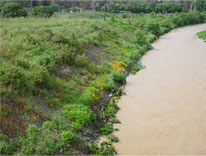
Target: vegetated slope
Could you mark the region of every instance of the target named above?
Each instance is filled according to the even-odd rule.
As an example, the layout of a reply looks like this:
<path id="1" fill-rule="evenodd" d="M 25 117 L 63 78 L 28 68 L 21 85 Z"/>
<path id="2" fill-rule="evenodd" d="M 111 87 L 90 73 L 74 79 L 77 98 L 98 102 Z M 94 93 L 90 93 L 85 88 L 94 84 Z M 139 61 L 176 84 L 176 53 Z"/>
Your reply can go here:
<path id="1" fill-rule="evenodd" d="M 201 31 L 203 32 L 198 32 L 197 34 L 200 39 L 206 40 L 206 31 Z"/>
<path id="2" fill-rule="evenodd" d="M 206 18 L 206 14 L 197 12 L 187 14 L 183 13 L 169 16 L 164 16 L 155 14 L 138 16 L 130 14 L 116 15 L 110 15 L 106 22 L 99 18 L 103 14 L 80 14 L 69 16 L 59 16 L 48 19 L 36 18 L 31 18 L 1 19 L 0 28 L 0 83 L 1 87 L 0 138 L 0 154 L 23 154 L 27 155 L 54 154 L 94 154 L 109 155 L 114 154 L 115 150 L 111 142 L 105 143 L 98 149 L 95 140 L 100 134 L 107 135 L 113 131 L 112 123 L 119 122 L 115 118 L 115 113 L 117 112 L 116 97 L 113 98 L 111 103 L 108 102 L 110 92 L 115 96 L 121 95 L 121 91 L 118 87 L 125 82 L 126 70 L 132 66 L 133 72 L 139 70 L 137 61 L 150 47 L 149 43 L 156 39 L 160 35 L 165 33 L 176 27 L 204 22 Z"/>

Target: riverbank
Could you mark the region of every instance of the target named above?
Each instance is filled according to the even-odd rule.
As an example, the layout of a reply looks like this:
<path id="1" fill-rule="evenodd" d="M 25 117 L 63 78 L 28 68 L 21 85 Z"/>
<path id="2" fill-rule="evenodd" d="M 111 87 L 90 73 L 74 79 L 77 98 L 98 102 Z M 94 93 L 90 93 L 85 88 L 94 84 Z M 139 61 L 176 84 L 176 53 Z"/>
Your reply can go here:
<path id="1" fill-rule="evenodd" d="M 117 113 L 117 117 L 122 123 L 114 126 L 120 130 L 114 134 L 119 138 L 120 142 L 115 144 L 118 154 L 129 155 L 146 155 L 150 154 L 155 155 L 204 155 L 206 152 L 204 145 L 206 141 L 205 129 L 206 127 L 204 123 L 206 118 L 204 114 L 206 110 L 205 104 L 206 100 L 205 95 L 205 79 L 206 75 L 205 70 L 205 66 L 206 52 L 205 54 L 206 45 L 196 37 L 196 33 L 205 29 L 206 24 L 200 24 L 202 25 L 189 26 L 173 30 L 165 35 L 162 36 L 151 45 L 155 48 L 149 51 L 141 60 L 143 64 L 146 68 L 142 70 L 136 75 L 127 77 L 127 84 L 125 90 L 126 95 L 122 96 L 118 104 L 121 110 Z"/>
<path id="2" fill-rule="evenodd" d="M 139 70 L 139 64 L 135 64 L 147 50 L 151 48 L 150 43 L 160 36 L 176 27 L 203 22 L 206 17 L 203 13 L 194 12 L 187 14 L 183 13 L 170 16 L 164 16 L 159 14 L 143 15 L 139 15 L 127 14 L 123 16 L 109 14 L 106 22 L 99 18 L 101 14 L 93 14 L 83 18 L 79 15 L 74 17 L 61 16 L 53 17 L 49 19 L 39 18 L 27 18 L 1 19 L 0 28 L 0 63 L 1 103 L 1 116 L 0 120 L 1 128 L 1 154 L 25 154 L 29 155 L 42 154 L 104 154 L 109 155 L 114 154 L 115 150 L 111 142 L 104 143 L 101 148 L 96 147 L 97 139 L 100 135 L 109 135 L 113 130 L 113 123 L 119 122 L 115 116 L 118 109 L 116 105 L 117 97 L 121 95 L 122 91 L 119 87 L 125 82 L 127 71 L 131 66 L 134 73 Z M 112 98 L 112 103 L 108 104 L 109 98 Z"/>

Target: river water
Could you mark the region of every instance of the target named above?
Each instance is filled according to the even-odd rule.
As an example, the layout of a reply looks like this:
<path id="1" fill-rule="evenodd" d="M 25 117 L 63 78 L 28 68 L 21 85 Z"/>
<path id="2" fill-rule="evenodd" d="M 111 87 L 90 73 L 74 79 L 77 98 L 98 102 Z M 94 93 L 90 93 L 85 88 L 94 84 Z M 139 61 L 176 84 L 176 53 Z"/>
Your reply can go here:
<path id="1" fill-rule="evenodd" d="M 206 43 L 205 43 L 196 37 L 196 32 L 198 32 L 206 29 L 206 24 L 199 24 L 201 25 L 189 26 L 176 29 L 164 35 L 151 45 L 155 48 L 149 51 L 142 59 L 142 64 L 147 67 L 134 75 L 128 76 L 125 91 L 126 95 L 122 96 L 118 104 L 120 110 L 117 115 L 117 117 L 121 122 L 121 124 L 116 124 L 114 128 L 119 128 L 119 131 L 113 133 L 120 138 L 120 142 L 115 144 L 118 154 L 131 155 L 146 155 L 150 154 L 159 155 L 161 154 L 168 155 L 172 154 L 177 155 L 206 155 Z"/>

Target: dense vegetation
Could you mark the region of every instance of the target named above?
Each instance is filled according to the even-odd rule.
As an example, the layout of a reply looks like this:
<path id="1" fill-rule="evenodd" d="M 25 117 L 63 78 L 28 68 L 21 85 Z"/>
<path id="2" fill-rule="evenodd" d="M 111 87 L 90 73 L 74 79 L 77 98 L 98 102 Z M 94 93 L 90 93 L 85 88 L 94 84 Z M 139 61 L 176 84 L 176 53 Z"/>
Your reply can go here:
<path id="1" fill-rule="evenodd" d="M 163 34 L 177 27 L 191 24 L 195 24 L 205 22 L 206 18 L 206 13 L 193 12 L 191 13 L 177 13 L 170 16 L 164 16 L 160 14 L 140 15 L 129 14 L 115 15 L 109 14 L 106 23 L 102 20 L 103 14 L 99 13 L 78 14 L 70 15 L 56 15 L 48 19 L 31 17 L 25 18 L 1 19 L 0 28 L 0 84 L 1 88 L 0 92 L 1 96 L 0 111 L 0 154 L 40 155 L 63 154 L 82 154 L 111 155 L 116 153 L 112 143 L 119 140 L 110 134 L 113 130 L 113 123 L 120 122 L 114 117 L 118 109 L 116 103 L 117 99 L 122 93 L 121 85 L 125 83 L 125 79 L 129 69 L 134 73 L 142 67 L 138 60 L 151 48 L 150 43 Z M 98 147 L 95 140 L 101 135 L 109 135 L 109 142 L 104 142 Z"/>
<path id="2" fill-rule="evenodd" d="M 206 31 L 201 31 L 203 32 L 199 32 L 197 33 L 198 37 L 204 40 L 206 40 Z"/>
<path id="3" fill-rule="evenodd" d="M 148 3 L 144 2 L 132 1 L 129 1 L 127 2 L 118 3 L 112 2 L 108 4 L 107 3 L 107 8 L 108 12 L 114 13 L 118 13 L 122 11 L 128 11 L 132 13 L 148 13 L 152 12 L 161 13 L 169 13 L 182 12 L 183 10 L 181 5 L 177 3 L 167 2 L 158 3 L 156 2 L 150 2 Z M 106 9 L 105 8 L 103 5 L 102 10 Z"/>
<path id="4" fill-rule="evenodd" d="M 55 8 L 48 6 L 37 6 L 32 9 L 32 13 L 31 13 L 33 16 L 44 17 L 48 18 L 52 16 L 54 12 L 54 10 L 57 10 Z"/>
<path id="5" fill-rule="evenodd" d="M 0 15 L 4 17 L 23 17 L 27 16 L 27 13 L 25 9 L 18 3 L 9 3 L 1 2 L 0 5 Z"/>
<path id="6" fill-rule="evenodd" d="M 206 1 L 204 0 L 195 0 L 194 3 L 195 7 L 197 11 L 206 11 Z"/>

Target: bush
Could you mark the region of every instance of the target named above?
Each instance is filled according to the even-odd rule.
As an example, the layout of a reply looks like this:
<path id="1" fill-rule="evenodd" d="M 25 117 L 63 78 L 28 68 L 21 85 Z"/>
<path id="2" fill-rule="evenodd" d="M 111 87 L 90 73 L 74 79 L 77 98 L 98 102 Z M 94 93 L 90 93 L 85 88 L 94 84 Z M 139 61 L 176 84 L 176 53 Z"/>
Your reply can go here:
<path id="1" fill-rule="evenodd" d="M 53 12 L 59 12 L 60 10 L 60 9 L 59 5 L 51 5 L 50 8 Z"/>
<path id="2" fill-rule="evenodd" d="M 92 151 L 93 155 L 115 155 L 116 153 L 116 151 L 114 147 L 111 142 L 105 142 L 105 141 L 101 143 L 100 147 L 97 146 L 99 145 L 93 144 L 92 147 Z"/>
<path id="3" fill-rule="evenodd" d="M 174 3 L 168 2 L 164 2 L 166 3 L 160 3 L 155 5 L 154 11 L 157 13 L 171 13 L 178 12 L 182 12 L 182 7 L 179 5 Z"/>
<path id="4" fill-rule="evenodd" d="M 66 108 L 66 114 L 71 121 L 73 121 L 73 124 L 78 123 L 78 130 L 84 126 L 89 124 L 96 119 L 96 116 L 95 115 L 89 107 L 88 109 L 88 107 L 81 104 L 70 104 L 64 108 Z M 73 127 L 75 127 L 74 125 Z"/>
<path id="5" fill-rule="evenodd" d="M 158 37 L 159 36 L 161 35 L 160 30 L 160 25 L 158 21 L 156 20 L 152 20 L 154 19 L 150 20 L 146 23 L 144 27 L 145 31 L 150 32 Z"/>
<path id="6" fill-rule="evenodd" d="M 54 12 L 52 9 L 54 9 L 54 8 L 47 6 L 37 6 L 32 9 L 32 14 L 33 16 L 42 17 L 48 18 L 52 16 Z"/>
<path id="7" fill-rule="evenodd" d="M 106 125 L 102 128 L 100 130 L 102 134 L 103 135 L 107 135 L 113 132 L 113 127 L 112 123 L 106 123 L 108 124 L 104 124 Z"/>
<path id="8" fill-rule="evenodd" d="M 204 0 L 195 0 L 194 4 L 197 11 L 206 11 L 206 1 Z"/>
<path id="9" fill-rule="evenodd" d="M 13 145 L 11 140 L 8 140 L 10 139 L 6 136 L 0 133 L 0 155 L 12 155 L 14 153 L 15 149 L 14 145 Z"/>
<path id="10" fill-rule="evenodd" d="M 203 32 L 199 32 L 197 33 L 198 37 L 204 40 L 206 40 L 206 31 L 201 31 Z"/>
<path id="11" fill-rule="evenodd" d="M 63 141 L 71 143 L 72 142 L 76 140 L 76 135 L 71 131 L 64 131 L 63 133 L 62 131 L 61 137 Z"/>
<path id="12" fill-rule="evenodd" d="M 6 3 L 4 6 L 3 4 L 2 11 L 1 10 L 3 17 L 23 17 L 27 16 L 27 13 L 25 9 L 18 3 Z"/>
<path id="13" fill-rule="evenodd" d="M 62 145 L 59 141 L 55 136 L 53 136 L 46 131 L 40 131 L 40 129 L 34 126 L 29 126 L 27 130 L 27 136 L 25 137 L 20 137 L 18 141 L 21 146 L 21 149 L 19 155 L 51 155 L 58 152 Z"/>

